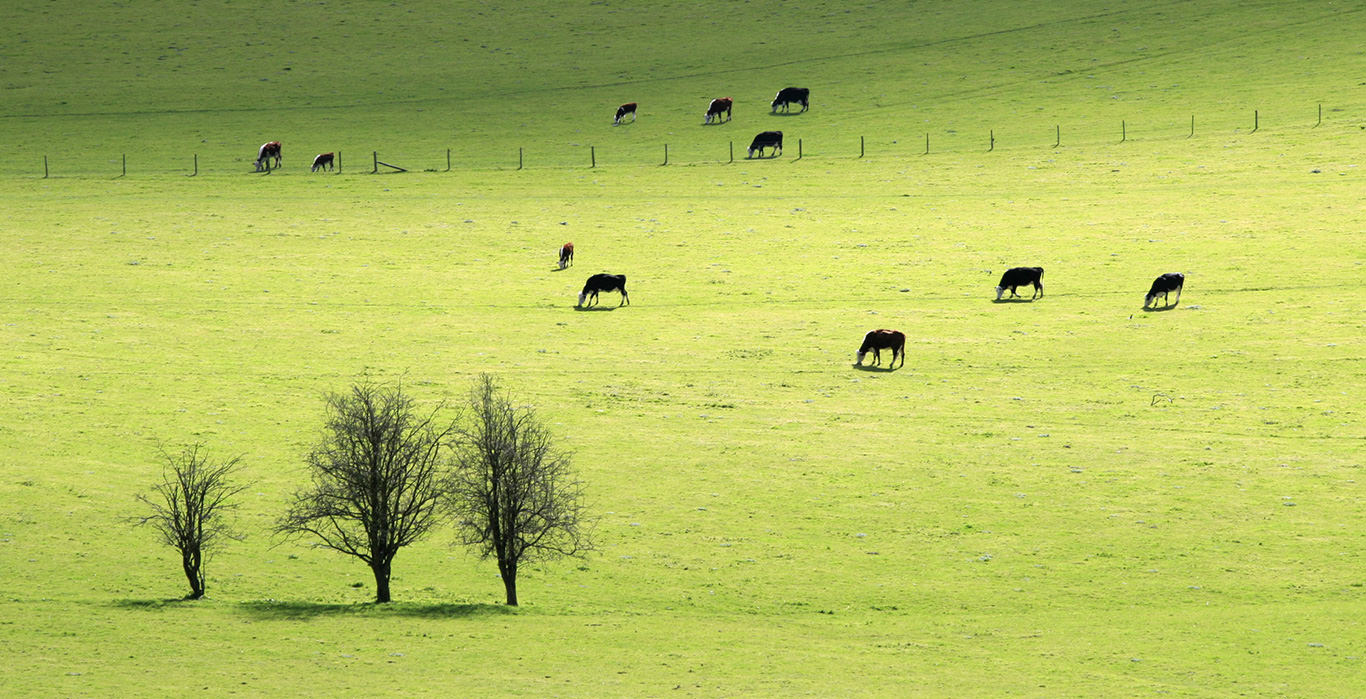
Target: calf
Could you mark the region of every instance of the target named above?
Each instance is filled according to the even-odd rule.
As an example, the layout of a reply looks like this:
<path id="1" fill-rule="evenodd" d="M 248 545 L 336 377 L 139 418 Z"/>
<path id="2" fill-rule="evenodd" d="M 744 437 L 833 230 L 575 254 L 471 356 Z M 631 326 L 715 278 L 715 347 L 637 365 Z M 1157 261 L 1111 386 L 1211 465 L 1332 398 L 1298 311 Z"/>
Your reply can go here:
<path id="1" fill-rule="evenodd" d="M 619 291 L 622 297 L 621 305 L 629 305 L 629 298 L 625 288 L 626 280 L 625 275 L 601 274 L 595 274 L 587 280 L 578 298 L 578 306 L 583 308 L 586 300 L 591 299 L 592 303 L 596 303 L 599 292 L 606 291 Z"/>
<path id="2" fill-rule="evenodd" d="M 561 247 L 559 255 L 559 268 L 564 269 L 572 263 L 574 252 L 574 246 L 572 242 L 567 242 Z"/>
<path id="3" fill-rule="evenodd" d="M 1035 291 L 1030 300 L 1043 296 L 1042 278 L 1044 271 L 1042 267 L 1015 267 L 1007 270 L 1003 275 L 996 289 L 997 301 L 1002 300 L 1002 296 L 1005 289 L 1009 289 L 1012 297 L 1017 297 L 1016 288 L 1020 286 L 1032 285 Z"/>
<path id="4" fill-rule="evenodd" d="M 705 117 L 704 124 L 711 124 L 714 117 L 718 123 L 721 121 L 721 115 L 725 114 L 726 120 L 730 120 L 733 103 L 732 98 L 727 97 L 713 99 L 709 105 Z"/>
<path id="5" fill-rule="evenodd" d="M 622 104 L 617 110 L 614 121 L 614 125 L 618 125 L 624 117 L 628 114 L 632 117 L 632 122 L 634 122 L 636 118 L 637 103 L 633 102 Z"/>
<path id="6" fill-rule="evenodd" d="M 1180 273 L 1166 273 L 1156 278 L 1145 298 L 1144 309 L 1148 308 L 1153 305 L 1157 296 L 1162 295 L 1164 303 L 1164 307 L 1178 304 L 1184 283 L 1184 275 Z M 1168 294 L 1171 290 L 1177 293 L 1176 302 L 1168 303 Z"/>
<path id="7" fill-rule="evenodd" d="M 316 172 L 321 169 L 332 170 L 334 165 L 334 160 L 335 154 L 330 152 L 317 155 L 314 160 L 311 167 L 311 172 Z"/>
<path id="8" fill-rule="evenodd" d="M 776 112 L 781 105 L 784 112 L 788 112 L 790 103 L 799 103 L 803 112 L 808 109 L 809 92 L 809 88 L 786 87 L 779 91 L 772 103 L 772 111 Z"/>
<path id="9" fill-rule="evenodd" d="M 773 158 L 780 154 L 782 150 L 783 134 L 781 131 L 767 131 L 759 133 L 755 136 L 748 150 L 748 157 L 753 159 L 756 149 L 761 157 L 765 148 L 774 148 Z"/>

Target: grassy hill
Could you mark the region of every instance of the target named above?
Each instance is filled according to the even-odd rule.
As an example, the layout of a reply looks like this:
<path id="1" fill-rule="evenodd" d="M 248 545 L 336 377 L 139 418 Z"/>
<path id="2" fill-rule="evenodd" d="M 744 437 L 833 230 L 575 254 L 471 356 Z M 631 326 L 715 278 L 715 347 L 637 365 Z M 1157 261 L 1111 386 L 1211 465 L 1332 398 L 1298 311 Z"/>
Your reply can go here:
<path id="1" fill-rule="evenodd" d="M 173 15 L 151 2 L 96 8 L 61 2 L 6 8 L 1 121 L 12 147 L 0 156 L 0 229 L 0 564 L 9 590 L 0 600 L 0 695 L 257 694 L 860 695 L 1361 694 L 1363 410 L 1361 144 L 1361 9 L 1338 3 L 1053 3 L 754 3 L 626 5 L 610 2 L 573 4 L 291 4 L 265 12 L 226 2 L 194 2 Z M 301 458 L 321 427 L 322 397 L 363 375 L 403 382 L 426 403 L 457 396 L 483 371 L 495 373 L 552 423 L 590 486 L 602 551 L 523 573 L 521 609 L 503 609 L 495 567 L 450 547 L 446 533 L 398 554 L 392 606 L 374 607 L 368 570 L 335 554 L 271 540 L 265 531 L 304 477 Z M 247 464 L 242 522 L 250 537 L 209 563 L 209 599 L 186 604 L 174 556 L 125 522 L 158 472 L 157 445 L 194 440 Z M 850 366 L 863 332 L 895 327 L 909 335 L 907 366 L 891 373 Z M 804 141 L 805 156 L 724 164 L 728 145 L 775 126 Z M 626 273 L 633 305 L 608 312 L 575 312 L 573 299 L 587 274 Z M 1037 303 L 991 303 L 1002 269 L 1043 265 L 1047 295 Z M 1180 307 L 1142 311 L 1147 284 L 1167 270 L 1188 274 Z M 811 112 L 770 117 L 767 100 L 786 83 L 812 87 Z M 267 177 L 249 173 L 257 144 L 283 140 L 287 167 Z M 442 169 L 450 147 L 453 172 L 364 176 L 370 150 L 413 170 Z M 305 160 L 321 149 L 348 153 L 344 174 L 309 176 Z M 733 122 L 703 128 L 705 101 L 726 94 L 738 101 Z M 642 103 L 638 124 L 612 128 L 612 109 L 627 99 Z M 554 272 L 554 252 L 567 239 L 579 248 L 576 267 Z M 197 152 L 202 176 L 183 177 Z"/>

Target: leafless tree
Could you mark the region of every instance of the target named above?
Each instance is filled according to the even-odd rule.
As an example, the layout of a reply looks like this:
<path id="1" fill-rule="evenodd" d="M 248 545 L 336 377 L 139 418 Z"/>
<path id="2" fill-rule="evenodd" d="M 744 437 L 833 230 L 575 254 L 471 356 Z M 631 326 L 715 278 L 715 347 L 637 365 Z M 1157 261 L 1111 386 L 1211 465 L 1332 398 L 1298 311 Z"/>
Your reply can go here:
<path id="1" fill-rule="evenodd" d="M 463 544 L 477 548 L 483 558 L 495 557 L 503 581 L 508 605 L 518 605 L 516 582 L 520 564 L 582 554 L 593 549 L 590 524 L 585 517 L 582 483 L 574 475 L 568 455 L 556 448 L 551 435 L 531 408 L 515 406 L 493 377 L 481 374 L 470 393 L 467 416 L 457 426 L 454 466 L 447 488 L 450 504 L 458 523 L 459 539 Z"/>
<path id="2" fill-rule="evenodd" d="M 287 537 L 305 534 L 316 536 L 325 547 L 359 558 L 371 568 L 376 582 L 376 603 L 389 602 L 392 561 L 400 549 L 419 540 L 441 521 L 440 484 L 445 447 L 453 426 L 438 422 L 439 405 L 425 417 L 418 415 L 413 400 L 398 387 L 383 387 L 366 382 L 353 386 L 349 393 L 328 395 L 324 436 L 305 458 L 312 483 L 295 494 L 286 514 L 277 522 L 276 532 Z"/>
<path id="3" fill-rule="evenodd" d="M 237 507 L 231 500 L 247 486 L 234 484 L 233 479 L 241 458 L 234 457 L 222 462 L 214 462 L 209 459 L 201 443 L 186 446 L 179 454 L 171 454 L 163 447 L 160 451 L 164 461 L 161 481 L 153 486 L 151 493 L 137 494 L 137 499 L 151 509 L 151 513 L 134 519 L 136 525 L 149 524 L 161 535 L 163 542 L 180 552 L 184 573 L 192 589 L 186 599 L 201 599 L 206 589 L 204 566 L 209 554 L 224 539 L 240 540 L 244 538 L 232 529 L 225 515 Z"/>

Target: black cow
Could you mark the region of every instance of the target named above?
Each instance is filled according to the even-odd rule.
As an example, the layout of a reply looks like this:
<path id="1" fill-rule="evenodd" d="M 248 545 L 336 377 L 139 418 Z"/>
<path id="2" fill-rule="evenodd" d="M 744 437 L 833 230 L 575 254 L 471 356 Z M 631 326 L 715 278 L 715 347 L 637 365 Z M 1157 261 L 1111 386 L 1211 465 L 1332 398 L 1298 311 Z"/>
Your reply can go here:
<path id="1" fill-rule="evenodd" d="M 592 275 L 586 282 L 578 298 L 578 306 L 584 306 L 586 300 L 591 299 L 590 306 L 597 302 L 598 292 L 607 291 L 619 291 L 622 297 L 621 305 L 629 305 L 629 298 L 625 288 L 626 280 L 625 275 L 604 274 Z"/>
<path id="2" fill-rule="evenodd" d="M 637 103 L 633 102 L 622 104 L 617 110 L 614 121 L 614 125 L 619 124 L 624 117 L 628 114 L 632 116 L 632 122 L 634 122 L 636 118 Z"/>
<path id="3" fill-rule="evenodd" d="M 1184 282 L 1184 275 L 1180 273 L 1166 273 L 1156 278 L 1145 298 L 1144 308 L 1148 308 L 1154 303 L 1157 296 L 1162 295 L 1164 302 L 1164 306 L 1177 305 L 1179 301 Z M 1177 293 L 1176 302 L 1168 303 L 1168 294 L 1171 290 Z"/>
<path id="4" fill-rule="evenodd" d="M 779 91 L 772 103 L 772 111 L 776 112 L 781 105 L 784 112 L 788 112 L 790 103 L 799 103 L 803 112 L 807 110 L 809 106 L 809 88 L 786 87 Z"/>
<path id="5" fill-rule="evenodd" d="M 1044 271 L 1042 267 L 1015 267 L 1007 270 L 1003 275 L 996 289 L 997 301 L 1001 301 L 1004 289 L 1009 289 L 1012 297 L 1017 297 L 1016 288 L 1020 286 L 1032 285 L 1036 291 L 1030 300 L 1043 296 L 1042 278 Z"/>
<path id="6" fill-rule="evenodd" d="M 765 131 L 756 135 L 750 145 L 748 151 L 748 157 L 753 159 L 756 149 L 761 157 L 765 148 L 774 148 L 775 150 L 771 157 L 775 157 L 782 153 L 783 133 L 780 131 Z"/>
<path id="7" fill-rule="evenodd" d="M 718 123 L 721 121 L 721 115 L 725 114 L 726 120 L 730 120 L 733 103 L 732 98 L 728 97 L 713 99 L 709 104 L 705 117 L 704 124 L 711 124 L 714 117 Z"/>

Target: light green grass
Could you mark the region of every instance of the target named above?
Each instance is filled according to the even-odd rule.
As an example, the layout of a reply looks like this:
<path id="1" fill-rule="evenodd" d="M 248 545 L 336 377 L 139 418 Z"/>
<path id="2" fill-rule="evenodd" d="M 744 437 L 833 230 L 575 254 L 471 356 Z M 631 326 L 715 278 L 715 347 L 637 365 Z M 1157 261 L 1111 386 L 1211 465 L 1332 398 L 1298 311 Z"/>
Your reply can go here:
<path id="1" fill-rule="evenodd" d="M 1360 695 L 1363 429 L 1361 130 L 1347 117 L 1249 129 L 1235 124 L 1185 140 L 1186 99 L 1279 105 L 1362 104 L 1338 62 L 1307 74 L 1289 56 L 1305 35 L 1342 50 L 1357 14 L 1329 5 L 1146 5 L 1117 17 L 1075 6 L 1028 12 L 993 6 L 965 18 L 951 5 L 786 8 L 814 27 L 831 11 L 851 14 L 801 41 L 764 21 L 690 20 L 666 42 L 609 30 L 597 4 L 567 14 L 580 28 L 512 21 L 493 47 L 544 34 L 543 75 L 489 58 L 431 66 L 474 76 L 453 101 L 400 79 L 393 88 L 454 110 L 522 112 L 458 132 L 461 143 L 509 147 L 531 132 L 543 147 L 567 147 L 576 128 L 652 149 L 669 127 L 703 145 L 780 122 L 835 136 L 920 131 L 1036 109 L 1045 133 L 1028 143 L 896 152 L 663 168 L 639 164 L 305 178 L 296 153 L 280 176 L 146 174 L 39 179 L 6 171 L 0 264 L 0 564 L 8 588 L 0 603 L 3 695 L 250 694 L 785 694 Z M 264 532 L 303 477 L 302 454 L 317 437 L 323 395 L 363 375 L 402 381 L 425 402 L 460 396 L 481 371 L 492 371 L 538 409 L 574 453 L 601 518 L 597 556 L 525 572 L 520 610 L 503 610 L 496 570 L 433 538 L 395 559 L 394 606 L 374 608 L 368 570 L 333 553 L 273 543 Z M 189 127 L 242 132 L 217 141 L 220 157 L 245 170 L 264 118 L 281 126 L 319 118 L 357 145 L 383 138 L 447 148 L 436 121 L 373 106 L 415 55 L 375 33 L 333 111 L 230 111 L 256 80 L 219 78 L 216 92 L 139 96 L 91 80 L 82 116 L 57 116 L 55 93 L 36 88 L 5 107 L 16 130 L 58 128 L 73 148 L 127 139 L 171 159 Z M 241 453 L 254 484 L 242 501 L 248 538 L 209 563 L 209 600 L 186 604 L 175 558 L 124 521 L 157 474 L 156 445 L 198 439 L 222 455 Z M 714 94 L 700 64 L 665 70 L 704 48 L 764 105 L 787 77 L 766 67 L 805 56 L 830 86 L 800 118 L 739 113 L 732 125 L 702 130 L 700 106 L 642 115 L 638 126 L 610 129 L 613 71 L 636 71 L 642 92 Z M 1126 116 L 1070 78 L 1053 94 L 1050 67 L 1091 51 L 1147 113 L 1173 116 L 1173 134 L 1121 144 L 1100 136 L 1052 150 L 1052 120 L 1084 106 L 1098 124 Z M 907 366 L 889 374 L 850 366 L 863 332 L 894 326 L 909 335 Z M 571 308 L 585 276 L 599 270 L 627 274 L 632 306 L 596 313 Z M 1046 297 L 1035 303 L 990 303 L 1001 270 L 1022 264 L 1045 266 Z M 590 26 L 615 42 L 573 83 L 556 55 L 580 42 Z M 951 65 L 999 101 L 954 100 L 963 76 L 924 70 L 925 104 L 901 82 L 919 62 Z M 1178 309 L 1144 313 L 1140 305 L 1153 276 L 1184 271 L 1188 284 Z M 896 20 L 895 42 L 850 46 L 850 38 Z M 479 95 L 518 76 L 535 84 L 492 105 Z M 1026 67 L 994 84 L 993 47 Z M 579 248 L 575 268 L 554 272 L 554 253 L 568 239 Z M 982 53 L 932 43 L 954 26 Z M 366 24 L 363 4 L 328 6 L 350 24 Z M 660 27 L 695 14 L 681 5 L 659 8 Z M 877 52 L 903 72 L 854 67 Z M 860 107 L 866 89 L 892 94 L 882 109 Z M 1125 61 L 1140 46 L 1165 50 L 1160 61 Z M 711 46 L 695 39 L 718 26 L 731 41 Z M 146 145 L 147 124 L 176 137 Z"/>

